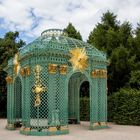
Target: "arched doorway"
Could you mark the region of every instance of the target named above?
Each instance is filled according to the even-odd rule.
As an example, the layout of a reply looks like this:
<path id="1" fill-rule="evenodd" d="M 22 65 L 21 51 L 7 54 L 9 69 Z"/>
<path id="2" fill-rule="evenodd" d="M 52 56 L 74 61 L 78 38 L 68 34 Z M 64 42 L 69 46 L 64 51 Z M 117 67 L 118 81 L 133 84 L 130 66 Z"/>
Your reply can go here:
<path id="1" fill-rule="evenodd" d="M 80 121 L 90 121 L 90 101 L 89 86 L 89 82 L 87 81 L 83 81 L 80 86 L 80 92 L 79 90 L 80 94 Z"/>
<path id="2" fill-rule="evenodd" d="M 90 95 L 89 87 L 89 83 L 87 77 L 82 73 L 78 72 L 76 73 L 75 73 L 70 77 L 68 85 L 68 119 L 70 124 L 79 124 L 80 122 L 80 95 L 81 97 L 80 93 L 82 89 L 83 90 L 82 88 L 87 84 L 83 83 L 86 81 L 88 84 L 86 88 L 88 88 L 89 95 L 88 96 Z M 90 111 L 90 106 L 89 109 Z"/>
<path id="3" fill-rule="evenodd" d="M 22 111 L 22 88 L 21 79 L 18 77 L 16 77 L 14 84 L 14 115 L 15 123 L 16 127 L 20 127 L 21 125 Z"/>

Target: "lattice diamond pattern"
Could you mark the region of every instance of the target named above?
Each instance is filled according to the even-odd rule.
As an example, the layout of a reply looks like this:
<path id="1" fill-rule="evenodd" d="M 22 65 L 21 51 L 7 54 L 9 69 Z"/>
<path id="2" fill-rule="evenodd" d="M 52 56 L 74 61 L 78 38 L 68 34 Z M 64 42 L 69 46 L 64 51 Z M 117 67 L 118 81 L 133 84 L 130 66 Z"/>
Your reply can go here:
<path id="1" fill-rule="evenodd" d="M 14 113 L 14 118 L 17 120 L 15 121 L 20 121 L 22 112 L 22 106 L 21 102 L 22 104 L 21 98 L 22 100 L 22 89 L 21 80 L 18 76 L 15 80 L 14 87 L 14 95 L 15 93 L 14 100 L 14 110 L 15 108 Z"/>
<path id="2" fill-rule="evenodd" d="M 101 119 L 100 113 L 101 111 L 101 81 L 102 80 L 98 79 L 98 121 L 102 120 Z"/>
<path id="3" fill-rule="evenodd" d="M 44 86 L 42 87 L 46 87 L 46 91 L 42 92 L 40 95 L 41 103 L 39 107 L 35 107 L 34 105 L 35 103 L 35 99 L 36 95 L 32 90 L 34 86 L 35 81 L 35 77 L 33 72 L 32 72 L 30 80 L 30 88 L 31 86 L 30 93 L 30 120 L 31 118 L 30 123 L 32 128 L 43 128 L 47 126 L 48 126 L 48 77 L 47 66 L 41 66 L 42 69 L 40 74 L 41 84 Z"/>

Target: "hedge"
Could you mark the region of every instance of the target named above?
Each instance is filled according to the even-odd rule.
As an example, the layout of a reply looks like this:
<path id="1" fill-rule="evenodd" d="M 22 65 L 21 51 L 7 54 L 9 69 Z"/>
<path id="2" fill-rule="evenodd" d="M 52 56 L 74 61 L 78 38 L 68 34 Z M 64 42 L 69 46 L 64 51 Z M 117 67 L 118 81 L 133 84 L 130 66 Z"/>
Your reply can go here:
<path id="1" fill-rule="evenodd" d="M 80 120 L 83 121 L 89 121 L 90 119 L 90 101 L 88 97 L 84 97 L 80 98 Z"/>
<path id="2" fill-rule="evenodd" d="M 6 107 L 7 109 L 7 96 L 2 94 L 1 92 L 0 95 L 0 118 L 6 118 L 7 111 Z"/>
<path id="3" fill-rule="evenodd" d="M 108 120 L 119 124 L 128 125 L 140 125 L 140 90 L 132 89 L 121 89 L 116 93 L 108 97 Z"/>

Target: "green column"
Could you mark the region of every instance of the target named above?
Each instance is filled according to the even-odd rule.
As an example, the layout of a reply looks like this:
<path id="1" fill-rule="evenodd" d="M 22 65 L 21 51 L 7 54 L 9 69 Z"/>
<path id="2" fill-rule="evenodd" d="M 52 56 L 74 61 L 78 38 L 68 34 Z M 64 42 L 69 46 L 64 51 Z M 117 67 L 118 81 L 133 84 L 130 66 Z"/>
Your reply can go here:
<path id="1" fill-rule="evenodd" d="M 24 77 L 22 80 L 23 83 L 21 84 L 23 85 L 22 88 L 22 125 L 24 126 L 26 123 L 26 118 L 25 111 L 26 113 L 25 107 L 26 103 L 26 99 L 25 96 L 26 98 L 25 93 L 25 88 L 24 88 L 26 84 L 25 79 Z"/>
<path id="2" fill-rule="evenodd" d="M 23 95 L 24 93 L 24 107 L 25 107 L 23 111 L 26 111 L 22 113 L 26 116 L 24 117 L 25 121 L 26 127 L 30 127 L 30 88 L 31 90 L 30 83 L 30 76 L 26 77 L 25 78 L 25 83 L 24 87 L 27 87 L 23 89 L 25 89 Z"/>
<path id="3" fill-rule="evenodd" d="M 55 83 L 56 78 L 56 74 L 49 74 L 49 78 L 47 79 L 49 79 L 48 86 L 48 123 L 50 126 L 52 119 L 52 111 L 56 109 L 55 97 L 56 89 L 56 81 Z"/>
<path id="4" fill-rule="evenodd" d="M 94 125 L 94 123 L 97 123 L 98 121 L 98 79 L 97 78 L 93 78 L 91 81 L 90 86 L 90 129 L 93 129 Z"/>
<path id="5" fill-rule="evenodd" d="M 59 88 L 59 106 L 60 114 L 59 112 L 60 116 L 60 120 L 62 124 L 67 124 L 67 99 L 66 95 L 67 97 L 66 92 L 66 87 L 63 85 L 65 85 L 66 75 L 62 75 L 64 74 L 60 75 L 59 82 L 60 83 Z"/>

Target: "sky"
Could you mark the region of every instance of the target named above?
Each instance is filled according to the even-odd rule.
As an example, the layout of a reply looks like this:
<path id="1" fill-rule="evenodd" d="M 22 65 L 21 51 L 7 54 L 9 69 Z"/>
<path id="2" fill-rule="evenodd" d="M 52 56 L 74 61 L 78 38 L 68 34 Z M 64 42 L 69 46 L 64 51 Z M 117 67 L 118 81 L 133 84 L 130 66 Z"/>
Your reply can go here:
<path id="1" fill-rule="evenodd" d="M 32 41 L 39 36 L 40 36 L 41 32 L 47 29 L 53 28 L 57 28 L 61 29 L 65 28 L 68 24 L 70 22 L 74 25 L 76 29 L 80 32 L 84 40 L 86 41 L 88 37 L 91 30 L 95 27 L 98 22 L 100 22 L 102 14 L 109 10 L 115 14 L 116 16 L 117 14 L 117 19 L 122 22 L 126 21 L 130 21 L 132 23 L 132 27 L 136 29 L 137 23 L 140 23 L 140 0 L 0 0 L 0 37 L 3 37 L 6 32 L 11 31 L 19 31 L 20 35 L 20 39 L 21 38 L 28 43 Z"/>

